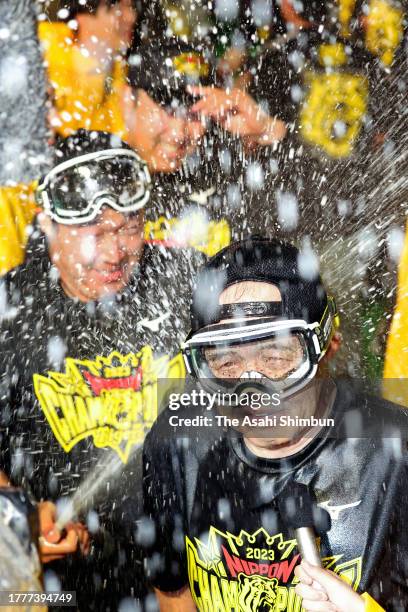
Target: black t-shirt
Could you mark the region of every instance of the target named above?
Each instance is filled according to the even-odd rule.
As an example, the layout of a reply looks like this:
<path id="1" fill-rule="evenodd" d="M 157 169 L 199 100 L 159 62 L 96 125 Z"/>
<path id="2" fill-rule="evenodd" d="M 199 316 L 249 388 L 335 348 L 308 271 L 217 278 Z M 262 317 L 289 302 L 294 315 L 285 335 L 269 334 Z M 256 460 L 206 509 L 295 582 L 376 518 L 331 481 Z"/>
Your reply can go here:
<path id="1" fill-rule="evenodd" d="M 193 273 L 202 257 L 197 253 L 146 246 L 139 269 L 126 290 L 111 301 L 85 304 L 67 297 L 59 285 L 57 271 L 50 263 L 44 237 L 36 229 L 29 245 L 25 264 L 10 272 L 2 281 L 1 349 L 0 353 L 2 468 L 16 484 L 30 490 L 36 500 L 57 500 L 74 494 L 82 484 L 82 495 L 90 496 L 79 517 L 96 530 L 93 553 L 84 563 L 89 572 L 78 559 L 64 561 L 57 570 L 63 576 L 63 587 L 78 574 L 81 582 L 72 586 L 87 596 L 86 608 L 105 609 L 106 601 L 95 603 L 95 589 L 117 589 L 120 595 L 126 577 L 137 595 L 143 582 L 141 574 L 142 561 L 133 554 L 126 567 L 122 551 L 129 552 L 129 540 L 142 505 L 141 466 L 141 445 L 145 435 L 157 416 L 158 404 L 157 394 L 158 378 L 184 377 L 184 366 L 179 347 L 189 328 L 185 315 Z M 107 585 L 97 575 L 98 562 L 105 564 Z M 92 485 L 102 477 L 99 491 L 92 495 Z M 115 562 L 111 558 L 119 541 L 121 549 Z M 132 504 L 128 506 L 128 492 L 132 489 Z M 101 531 L 106 536 L 99 542 Z"/>
<path id="2" fill-rule="evenodd" d="M 331 514 L 331 528 L 320 539 L 320 552 L 324 565 L 345 578 L 359 592 L 367 591 L 388 611 L 406 610 L 408 603 L 407 533 L 405 527 L 407 479 L 406 442 L 395 443 L 395 436 L 407 431 L 408 413 L 390 404 L 355 392 L 348 386 L 339 385 L 331 416 L 335 417 L 336 427 L 344 427 L 348 417 L 359 420 L 366 437 L 349 439 L 341 435 L 333 438 L 329 430 L 292 457 L 280 460 L 261 459 L 252 454 L 240 438 L 216 434 L 210 430 L 196 439 L 164 438 L 162 426 L 167 418 L 166 412 L 162 413 L 146 439 L 144 449 L 145 522 L 155 535 L 150 542 L 147 567 L 153 584 L 162 591 L 176 591 L 189 584 L 194 602 L 199 610 L 240 611 L 273 609 L 299 611 L 302 603 L 294 591 L 295 582 L 294 569 L 301 560 L 296 541 L 278 511 L 276 500 L 290 480 L 309 485 L 319 504 Z M 388 431 L 394 438 L 394 442 L 377 432 Z M 372 435 L 366 430 L 374 425 Z"/>

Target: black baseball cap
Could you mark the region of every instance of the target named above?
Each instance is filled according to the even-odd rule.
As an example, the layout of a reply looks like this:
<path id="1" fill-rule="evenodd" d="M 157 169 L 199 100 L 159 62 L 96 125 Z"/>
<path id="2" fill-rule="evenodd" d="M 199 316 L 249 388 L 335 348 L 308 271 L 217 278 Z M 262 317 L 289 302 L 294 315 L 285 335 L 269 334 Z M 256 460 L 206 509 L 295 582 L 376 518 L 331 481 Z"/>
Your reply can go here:
<path id="1" fill-rule="evenodd" d="M 113 149 L 121 149 L 133 151 L 133 149 L 116 135 L 107 132 L 94 130 L 87 130 L 83 128 L 66 137 L 57 137 L 55 145 L 53 149 L 54 155 L 54 163 L 58 164 L 71 159 L 91 153 Z"/>
<path id="2" fill-rule="evenodd" d="M 277 239 L 258 236 L 252 236 L 245 240 L 231 244 L 212 257 L 200 271 L 193 294 L 191 306 L 191 324 L 193 333 L 208 325 L 219 323 L 220 317 L 219 296 L 225 288 L 242 281 L 260 281 L 270 283 L 278 287 L 282 300 L 279 318 L 287 320 L 300 319 L 309 323 L 320 322 L 328 307 L 329 301 L 327 293 L 319 273 L 312 279 L 303 277 L 299 268 L 300 250 L 293 245 Z"/>
<path id="3" fill-rule="evenodd" d="M 189 107 L 196 99 L 185 90 L 188 85 L 197 86 L 197 85 L 208 86 L 217 82 L 214 58 L 210 48 L 204 45 L 195 45 L 171 38 L 169 41 L 147 42 L 136 48 L 129 59 L 129 67 L 128 80 L 133 89 L 142 89 L 159 104 L 168 106 L 180 104 Z"/>

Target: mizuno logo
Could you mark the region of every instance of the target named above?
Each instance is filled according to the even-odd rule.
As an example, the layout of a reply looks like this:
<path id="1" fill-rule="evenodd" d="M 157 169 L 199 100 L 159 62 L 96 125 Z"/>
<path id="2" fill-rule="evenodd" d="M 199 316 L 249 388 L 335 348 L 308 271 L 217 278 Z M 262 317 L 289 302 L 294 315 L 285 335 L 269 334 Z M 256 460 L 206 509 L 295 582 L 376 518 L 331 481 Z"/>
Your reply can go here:
<path id="1" fill-rule="evenodd" d="M 205 205 L 210 197 L 216 192 L 216 191 L 215 187 L 210 187 L 209 189 L 200 191 L 201 192 L 194 192 L 190 194 L 188 199 L 191 201 L 201 205 Z"/>
<path id="2" fill-rule="evenodd" d="M 326 510 L 329 514 L 332 520 L 338 520 L 341 512 L 347 509 L 359 506 L 362 500 L 357 501 L 349 504 L 334 506 L 329 505 L 331 500 L 326 501 L 318 504 L 318 506 Z"/>
<path id="3" fill-rule="evenodd" d="M 150 320 L 146 318 L 142 319 L 138 324 L 139 325 L 137 326 L 144 327 L 151 330 L 152 332 L 157 333 L 159 330 L 160 326 L 164 321 L 170 317 L 170 312 L 166 312 L 158 317 Z"/>

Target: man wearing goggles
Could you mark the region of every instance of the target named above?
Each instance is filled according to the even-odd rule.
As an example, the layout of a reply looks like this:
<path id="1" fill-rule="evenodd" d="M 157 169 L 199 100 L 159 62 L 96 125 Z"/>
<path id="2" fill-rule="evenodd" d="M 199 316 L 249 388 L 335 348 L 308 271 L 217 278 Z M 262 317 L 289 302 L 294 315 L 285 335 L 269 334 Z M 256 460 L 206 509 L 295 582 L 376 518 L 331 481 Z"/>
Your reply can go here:
<path id="1" fill-rule="evenodd" d="M 295 247 L 280 241 L 256 237 L 230 245 L 213 257 L 200 272 L 193 297 L 191 313 L 192 330 L 183 347 L 187 368 L 200 389 L 217 400 L 218 413 L 225 414 L 225 396 L 229 400 L 230 416 L 253 415 L 302 417 L 302 423 L 281 429 L 272 424 L 243 428 L 241 420 L 215 429 L 203 398 L 201 406 L 193 401 L 178 406 L 179 421 L 206 414 L 207 420 L 198 421 L 200 429 L 174 431 L 174 405 L 161 413 L 144 444 L 146 514 L 155 526 L 156 541 L 147 549 L 147 568 L 163 612 L 217 609 L 221 611 L 304 610 L 350 612 L 406 609 L 408 600 L 406 563 L 394 561 L 408 546 L 403 520 L 406 509 L 407 470 L 405 449 L 397 458 L 384 446 L 383 432 L 374 429 L 379 424 L 399 437 L 408 421 L 408 414 L 380 399 L 366 396 L 350 384 L 330 379 L 325 364 L 339 348 L 338 315 L 334 300 L 327 294 L 320 277 L 303 278 L 299 264 L 301 254 Z M 291 496 L 285 509 L 280 501 L 299 484 L 306 488 L 314 502 L 329 512 L 331 519 L 322 530 L 318 551 L 322 562 L 322 569 L 303 562 L 290 518 L 297 501 Z M 279 394 L 280 403 L 266 407 L 248 403 L 241 413 L 239 398 L 246 394 L 252 399 L 256 393 Z M 324 415 L 317 425 L 306 425 L 305 420 Z"/>
<path id="2" fill-rule="evenodd" d="M 158 375 L 183 375 L 184 365 L 178 350 L 187 324 L 178 315 L 178 299 L 183 300 L 184 288 L 177 286 L 177 278 L 190 278 L 193 253 L 184 259 L 184 251 L 173 252 L 143 244 L 144 208 L 150 196 L 150 177 L 145 164 L 121 139 L 103 132 L 81 130 L 60 142 L 55 150 L 55 165 L 40 182 L 36 196 L 43 210 L 31 231 L 25 264 L 11 271 L 3 280 L 4 306 L 1 322 L 1 384 L 2 468 L 13 483 L 26 488 L 40 505 L 41 531 L 40 550 L 43 562 L 58 575 L 64 590 L 77 590 L 79 610 L 115 609 L 124 596 L 144 596 L 142 565 L 130 545 L 136 508 L 123 519 L 122 504 L 126 503 L 127 491 L 138 489 L 137 498 L 141 501 L 141 475 L 136 459 L 145 434 L 157 415 L 155 388 Z M 103 484 L 78 514 L 58 525 L 56 503 L 82 489 L 83 497 L 99 478 Z M 89 530 L 94 536 L 90 557 L 86 560 L 80 555 L 89 551 Z M 129 563 L 117 579 L 113 572 L 128 559 Z"/>
<path id="3" fill-rule="evenodd" d="M 40 224 L 49 241 L 51 261 L 56 260 L 61 279 L 61 284 L 68 295 L 72 295 L 83 301 L 99 299 L 110 294 L 118 293 L 126 287 L 141 256 L 143 244 L 143 209 L 150 196 L 150 177 L 146 166 L 130 148 L 116 137 L 108 134 L 79 130 L 73 137 L 64 140 L 56 152 L 57 165 L 40 181 L 37 191 L 37 200 L 44 212 L 40 217 Z M 96 134 L 96 141 L 92 140 L 92 134 Z"/>

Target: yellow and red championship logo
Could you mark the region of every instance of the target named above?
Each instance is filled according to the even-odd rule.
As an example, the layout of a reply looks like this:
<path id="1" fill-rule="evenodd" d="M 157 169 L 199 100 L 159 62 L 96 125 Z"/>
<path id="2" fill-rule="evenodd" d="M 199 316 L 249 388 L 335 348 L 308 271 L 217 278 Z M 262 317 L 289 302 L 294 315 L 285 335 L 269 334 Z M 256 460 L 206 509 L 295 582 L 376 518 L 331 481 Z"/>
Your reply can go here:
<path id="1" fill-rule="evenodd" d="M 142 443 L 146 434 L 157 417 L 159 401 L 158 394 L 158 379 L 168 379 L 169 386 L 181 379 L 185 379 L 185 368 L 181 353 L 171 360 L 166 356 L 154 359 L 151 346 L 144 346 L 138 353 L 123 355 L 114 350 L 108 357 L 97 356 L 95 360 L 82 360 L 66 357 L 64 373 L 49 371 L 47 376 L 35 374 L 33 378 L 36 396 L 51 428 L 57 440 L 65 452 L 69 452 L 78 442 L 92 435 L 94 445 L 99 448 L 110 447 L 118 454 L 123 463 L 127 462 L 134 446 Z M 161 385 L 160 392 L 166 393 L 165 385 Z"/>
<path id="2" fill-rule="evenodd" d="M 193 541 L 186 537 L 189 584 L 193 599 L 200 612 L 252 612 L 256 610 L 275 612 L 301 612 L 301 598 L 296 595 L 295 588 L 298 581 L 294 574 L 294 569 L 300 561 L 300 556 L 295 539 L 285 540 L 282 533 L 271 536 L 263 527 L 252 534 L 242 530 L 238 537 L 228 532 L 223 532 L 211 526 L 206 544 L 196 537 Z M 362 557 L 347 561 L 338 555 L 322 559 L 323 566 L 335 572 L 356 590 L 361 579 Z"/>

